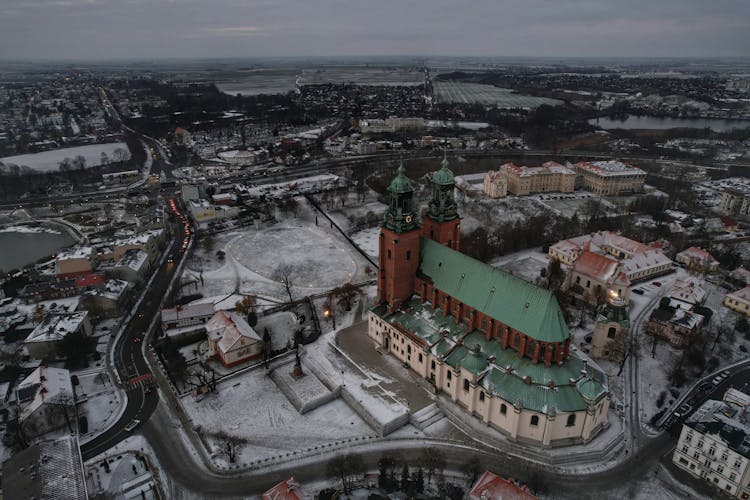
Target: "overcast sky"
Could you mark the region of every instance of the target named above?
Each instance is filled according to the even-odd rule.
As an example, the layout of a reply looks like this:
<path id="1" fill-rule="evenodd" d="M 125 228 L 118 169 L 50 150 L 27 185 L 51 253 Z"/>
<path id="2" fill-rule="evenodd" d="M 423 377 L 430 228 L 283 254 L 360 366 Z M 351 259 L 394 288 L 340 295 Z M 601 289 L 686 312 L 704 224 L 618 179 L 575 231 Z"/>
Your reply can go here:
<path id="1" fill-rule="evenodd" d="M 0 59 L 68 59 L 271 56 L 386 55 L 573 56 L 680 57 L 750 56 L 750 0 L 0 0 Z"/>

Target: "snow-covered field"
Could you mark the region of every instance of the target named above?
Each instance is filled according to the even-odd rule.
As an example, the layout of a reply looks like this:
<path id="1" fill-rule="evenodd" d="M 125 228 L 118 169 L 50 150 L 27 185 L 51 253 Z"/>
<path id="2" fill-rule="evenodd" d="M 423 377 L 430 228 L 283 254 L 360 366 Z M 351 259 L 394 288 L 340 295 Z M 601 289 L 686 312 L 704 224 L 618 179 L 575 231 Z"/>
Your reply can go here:
<path id="1" fill-rule="evenodd" d="M 36 171 L 46 172 L 59 170 L 60 163 L 66 159 L 74 160 L 78 155 L 85 157 L 85 167 L 92 167 L 102 165 L 102 153 L 105 153 L 109 162 L 115 161 L 118 154 L 114 152 L 121 149 L 124 161 L 130 159 L 130 153 L 127 146 L 124 142 L 117 142 L 115 143 L 109 143 L 89 145 L 52 150 L 39 153 L 13 156 L 0 158 L 0 164 L 10 165 L 27 166 Z"/>

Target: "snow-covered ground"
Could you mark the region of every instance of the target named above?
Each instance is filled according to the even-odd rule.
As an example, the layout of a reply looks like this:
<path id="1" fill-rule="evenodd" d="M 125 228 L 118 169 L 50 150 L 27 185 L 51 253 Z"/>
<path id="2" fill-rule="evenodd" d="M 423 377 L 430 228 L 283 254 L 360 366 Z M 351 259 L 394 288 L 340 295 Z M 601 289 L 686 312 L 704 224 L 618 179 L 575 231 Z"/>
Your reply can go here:
<path id="1" fill-rule="evenodd" d="M 130 159 L 130 153 L 127 145 L 123 142 L 117 142 L 111 143 L 89 145 L 52 150 L 39 153 L 12 156 L 0 158 L 0 163 L 7 165 L 27 166 L 34 170 L 45 172 L 59 170 L 60 163 L 66 159 L 72 160 L 79 156 L 85 157 L 85 167 L 92 167 L 102 165 L 102 153 L 105 153 L 109 162 L 115 161 L 117 155 L 115 151 L 122 150 L 122 159 L 126 160 Z"/>

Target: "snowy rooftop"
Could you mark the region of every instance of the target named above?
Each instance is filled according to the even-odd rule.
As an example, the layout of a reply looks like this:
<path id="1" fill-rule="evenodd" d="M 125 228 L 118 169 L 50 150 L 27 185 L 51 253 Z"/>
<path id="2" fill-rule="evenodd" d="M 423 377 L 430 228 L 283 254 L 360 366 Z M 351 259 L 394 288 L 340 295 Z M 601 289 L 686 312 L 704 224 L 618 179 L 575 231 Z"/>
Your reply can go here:
<path id="1" fill-rule="evenodd" d="M 94 254 L 94 250 L 93 247 L 84 246 L 86 247 L 74 247 L 60 252 L 57 256 L 57 260 L 61 260 L 84 259 L 91 260 Z"/>
<path id="2" fill-rule="evenodd" d="M 518 166 L 512 163 L 507 163 L 501 166 L 499 170 L 509 172 L 521 177 L 525 177 L 548 174 L 576 175 L 573 170 L 553 161 L 545 162 L 541 167 L 536 167 Z"/>
<path id="3" fill-rule="evenodd" d="M 626 163 L 614 160 L 608 160 L 606 161 L 584 162 L 576 163 L 574 166 L 601 176 L 627 176 L 639 174 L 646 175 L 645 171 Z"/>
<path id="4" fill-rule="evenodd" d="M 74 395 L 69 370 L 40 366 L 18 385 L 16 395 L 18 401 L 22 406 L 20 421 L 25 420 L 39 408 L 46 403 L 53 405 L 67 404 L 72 405 L 74 401 Z"/>
<path id="5" fill-rule="evenodd" d="M 67 335 L 78 330 L 86 319 L 88 314 L 87 310 L 65 314 L 49 314 L 42 323 L 37 326 L 25 340 L 26 343 L 33 342 L 43 342 L 56 341 L 60 340 Z"/>
<path id="6" fill-rule="evenodd" d="M 74 436 L 67 436 L 60 438 L 35 444 L 13 456 L 3 464 L 3 493 L 6 498 L 34 498 L 62 500 L 86 500 L 87 494 L 83 466 L 81 460 L 78 442 Z"/>

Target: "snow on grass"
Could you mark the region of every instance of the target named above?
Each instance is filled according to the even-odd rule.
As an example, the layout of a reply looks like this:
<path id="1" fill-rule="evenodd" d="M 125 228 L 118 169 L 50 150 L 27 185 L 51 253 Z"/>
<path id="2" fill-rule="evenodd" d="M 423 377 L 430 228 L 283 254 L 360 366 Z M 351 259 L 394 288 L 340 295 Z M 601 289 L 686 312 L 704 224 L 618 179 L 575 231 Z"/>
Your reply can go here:
<path id="1" fill-rule="evenodd" d="M 52 150 L 39 153 L 13 156 L 0 158 L 0 163 L 7 165 L 27 166 L 34 170 L 44 172 L 55 171 L 59 170 L 60 163 L 66 159 L 74 160 L 78 155 L 85 157 L 85 167 L 92 167 L 102 165 L 102 153 L 106 154 L 110 162 L 115 160 L 115 150 L 123 150 L 123 160 L 130 160 L 130 153 L 127 146 L 124 142 L 117 142 L 111 143 L 89 145 Z"/>

